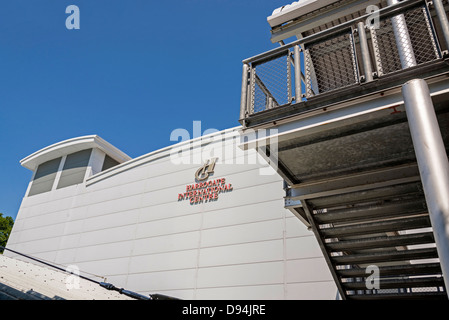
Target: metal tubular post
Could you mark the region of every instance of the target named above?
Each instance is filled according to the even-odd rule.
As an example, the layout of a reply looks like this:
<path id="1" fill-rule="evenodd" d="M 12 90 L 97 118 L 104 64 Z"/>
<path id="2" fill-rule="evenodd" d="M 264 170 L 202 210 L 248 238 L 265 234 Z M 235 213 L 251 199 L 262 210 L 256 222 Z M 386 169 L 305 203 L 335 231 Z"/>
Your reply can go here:
<path id="1" fill-rule="evenodd" d="M 443 5 L 442 0 L 433 0 L 433 4 L 439 20 L 442 30 L 446 47 L 449 51 L 449 22 Z"/>
<path id="2" fill-rule="evenodd" d="M 291 53 L 289 52 L 287 56 L 287 83 L 288 99 L 288 103 L 291 103 L 293 98 L 292 97 L 292 84 L 291 65 Z"/>
<path id="3" fill-rule="evenodd" d="M 446 287 L 449 288 L 449 164 L 448 159 L 427 83 L 421 79 L 416 79 L 408 82 L 403 86 L 402 91 L 409 125 L 424 191 L 435 238 L 435 240 Z"/>
<path id="4" fill-rule="evenodd" d="M 368 45 L 366 33 L 365 29 L 365 25 L 363 22 L 359 22 L 358 25 L 358 31 L 360 43 L 362 59 L 362 61 L 364 72 L 365 78 L 367 82 L 373 81 L 373 74 L 370 55 Z"/>
<path id="5" fill-rule="evenodd" d="M 295 87 L 295 102 L 300 102 L 302 101 L 301 94 L 301 63 L 300 50 L 299 45 L 295 45 L 294 48 L 294 57 L 295 65 L 294 69 Z"/>
<path id="6" fill-rule="evenodd" d="M 403 69 L 409 68 L 417 65 L 415 57 L 407 27 L 405 18 L 403 14 L 399 14 L 399 15 L 392 17 L 391 20 L 396 41 L 398 51 L 401 63 Z M 399 0 L 386 0 L 389 6 L 396 4 L 400 2 Z"/>
<path id="7" fill-rule="evenodd" d="M 269 110 L 267 109 L 272 109 L 273 107 L 273 98 L 270 96 L 266 96 L 267 104 L 266 109 Z"/>
<path id="8" fill-rule="evenodd" d="M 244 63 L 243 65 L 242 80 L 241 96 L 240 113 L 240 119 L 245 119 L 247 112 L 247 106 L 248 76 L 248 68 L 249 68 L 248 64 Z"/>

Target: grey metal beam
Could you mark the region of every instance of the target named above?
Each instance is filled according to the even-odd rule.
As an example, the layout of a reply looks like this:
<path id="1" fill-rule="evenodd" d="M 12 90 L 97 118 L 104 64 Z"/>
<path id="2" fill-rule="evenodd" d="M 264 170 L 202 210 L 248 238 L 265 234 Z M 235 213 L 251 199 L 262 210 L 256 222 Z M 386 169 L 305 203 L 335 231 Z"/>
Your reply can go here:
<path id="1" fill-rule="evenodd" d="M 383 289 L 406 288 L 432 287 L 443 286 L 443 279 L 440 277 L 421 277 L 419 278 L 393 279 L 380 279 L 379 283 L 379 287 Z M 344 285 L 346 289 L 351 290 L 366 290 L 366 285 L 365 281 L 360 281 L 358 282 L 346 282 Z"/>
<path id="2" fill-rule="evenodd" d="M 397 251 L 381 252 L 377 252 L 362 254 L 354 254 L 350 255 L 334 256 L 330 258 L 337 264 L 345 265 L 352 264 L 373 264 L 385 262 L 400 261 L 404 261 L 424 259 L 431 259 L 438 258 L 437 252 L 435 248 L 426 248 L 422 249 L 418 249 Z"/>
<path id="3" fill-rule="evenodd" d="M 295 200 L 310 199 L 320 197 L 365 190 L 406 183 L 419 181 L 419 172 L 416 164 L 409 164 L 401 166 L 354 174 L 336 178 L 317 181 L 310 183 L 296 184 L 291 187 L 291 199 Z"/>
<path id="4" fill-rule="evenodd" d="M 409 292 L 401 293 L 397 293 L 385 294 L 357 294 L 349 295 L 347 299 L 356 300 L 380 300 L 385 301 L 394 299 L 409 300 L 447 300 L 446 292 Z"/>
<path id="5" fill-rule="evenodd" d="M 357 206 L 341 209 L 328 210 L 326 213 L 319 213 L 314 215 L 315 220 L 319 223 L 333 223 L 350 222 L 370 220 L 378 218 L 381 219 L 404 216 L 415 214 L 427 213 L 427 209 L 425 207 L 425 200 L 418 198 L 416 199 L 410 199 L 399 201 L 393 201 L 385 203 L 381 203 Z"/>
<path id="6" fill-rule="evenodd" d="M 425 263 L 421 264 L 409 264 L 390 266 L 379 266 L 379 274 L 383 276 L 394 276 L 392 275 L 400 276 L 423 275 L 434 275 L 441 274 L 441 267 L 439 263 Z M 347 278 L 360 277 L 365 277 L 369 276 L 364 268 L 355 268 L 351 269 L 342 269 L 338 270 L 338 274 L 343 277 Z"/>
<path id="7" fill-rule="evenodd" d="M 447 288 L 449 288 L 449 164 L 447 155 L 427 83 L 421 79 L 418 79 L 407 82 L 403 87 L 403 93 L 405 106 L 411 134 L 419 168 L 436 242 L 437 247 Z"/>
<path id="8" fill-rule="evenodd" d="M 426 215 L 426 216 L 408 218 L 402 219 L 388 220 L 376 222 L 364 223 L 321 229 L 320 228 L 320 233 L 326 237 L 330 238 L 341 237 L 348 237 L 380 233 L 397 231 L 414 229 L 421 228 L 431 227 L 430 218 Z"/>
<path id="9" fill-rule="evenodd" d="M 389 236 L 383 236 L 367 238 L 363 238 L 352 240 L 345 240 L 334 242 L 327 243 L 327 247 L 331 250 L 338 251 L 349 251 L 362 250 L 382 248 L 402 246 L 410 245 L 423 244 L 429 244 L 434 243 L 434 237 L 432 232 L 425 232 L 421 233 L 417 233 L 401 235 Z M 441 273 L 441 267 L 440 270 Z"/>
<path id="10" fill-rule="evenodd" d="M 267 109 L 271 109 L 273 107 L 278 107 L 279 105 L 275 98 L 256 73 L 255 76 L 255 81 L 256 83 L 264 94 L 266 95 L 267 103 L 268 106 Z M 271 104 L 271 108 L 270 106 Z"/>

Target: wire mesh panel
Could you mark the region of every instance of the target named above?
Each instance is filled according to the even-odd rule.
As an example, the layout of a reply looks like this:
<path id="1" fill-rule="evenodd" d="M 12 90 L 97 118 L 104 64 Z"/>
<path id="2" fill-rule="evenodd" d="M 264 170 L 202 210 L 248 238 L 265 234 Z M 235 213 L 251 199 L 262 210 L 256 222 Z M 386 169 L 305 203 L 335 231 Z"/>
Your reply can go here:
<path id="1" fill-rule="evenodd" d="M 361 39 L 361 34 L 355 33 L 356 30 L 363 31 L 363 16 L 357 18 L 336 29 L 327 29 L 311 35 L 293 44 L 283 46 L 277 50 L 245 60 L 246 69 L 243 74 L 241 108 L 242 118 L 246 114 L 253 114 L 263 111 L 303 101 L 302 92 L 295 94 L 295 90 L 302 91 L 302 81 L 305 88 L 304 92 L 307 99 L 311 97 L 349 87 L 368 80 L 362 78 L 359 73 L 359 68 L 366 68 L 371 73 L 370 64 L 375 66 L 379 77 L 411 67 L 440 59 L 442 55 L 428 8 L 421 3 L 404 6 L 403 11 L 382 11 L 380 25 L 370 29 L 367 39 Z M 295 60 L 293 56 L 300 44 L 302 49 L 298 57 L 302 66 L 297 66 L 302 75 L 295 74 Z M 303 79 L 296 85 L 294 80 Z"/>
<path id="2" fill-rule="evenodd" d="M 306 90 L 307 98 L 312 96 L 358 83 L 358 72 L 353 42 L 352 32 L 348 32 L 306 46 L 305 54 Z"/>
<path id="3" fill-rule="evenodd" d="M 292 69 L 290 52 L 286 52 L 281 55 L 276 56 L 270 59 L 253 65 L 251 72 L 251 94 L 252 92 L 251 102 L 252 108 L 251 113 L 255 113 L 287 104 L 291 102 L 292 90 L 291 81 Z"/>
<path id="4" fill-rule="evenodd" d="M 371 29 L 371 35 L 373 43 L 375 61 L 376 61 L 378 75 L 380 76 L 396 71 L 401 70 L 402 68 L 397 47 L 392 24 L 390 19 L 380 21 L 379 29 Z"/>
<path id="5" fill-rule="evenodd" d="M 390 18 L 381 20 L 379 28 L 370 30 L 373 44 L 375 58 L 379 76 L 401 70 L 405 68 L 434 60 L 440 57 L 439 49 L 435 40 L 433 31 L 433 27 L 428 17 L 426 7 L 419 7 Z M 410 46 L 411 50 L 407 51 L 403 46 Z"/>
<path id="6" fill-rule="evenodd" d="M 440 58 L 440 54 L 434 36 L 433 27 L 427 13 L 426 7 L 421 7 L 414 10 L 408 11 L 405 15 L 407 26 L 414 51 L 417 64 L 421 64 L 427 62 Z"/>

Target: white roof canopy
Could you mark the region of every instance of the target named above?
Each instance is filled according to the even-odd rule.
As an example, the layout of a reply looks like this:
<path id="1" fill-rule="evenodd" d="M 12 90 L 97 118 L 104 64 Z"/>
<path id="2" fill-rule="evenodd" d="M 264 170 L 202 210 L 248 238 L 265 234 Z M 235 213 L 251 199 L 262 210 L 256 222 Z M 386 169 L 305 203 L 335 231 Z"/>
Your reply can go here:
<path id="1" fill-rule="evenodd" d="M 268 22 L 271 27 L 275 27 L 287 22 L 300 16 L 304 15 L 313 11 L 329 5 L 333 3 L 338 2 L 338 0 L 301 0 L 292 3 L 288 5 L 278 8 L 273 11 L 272 15 L 267 18 Z"/>
<path id="2" fill-rule="evenodd" d="M 96 135 L 90 135 L 70 139 L 50 145 L 26 157 L 19 162 L 24 167 L 33 171 L 41 164 L 43 163 L 71 153 L 91 148 L 98 148 L 120 163 L 122 163 L 131 159 L 130 157 L 103 139 Z"/>

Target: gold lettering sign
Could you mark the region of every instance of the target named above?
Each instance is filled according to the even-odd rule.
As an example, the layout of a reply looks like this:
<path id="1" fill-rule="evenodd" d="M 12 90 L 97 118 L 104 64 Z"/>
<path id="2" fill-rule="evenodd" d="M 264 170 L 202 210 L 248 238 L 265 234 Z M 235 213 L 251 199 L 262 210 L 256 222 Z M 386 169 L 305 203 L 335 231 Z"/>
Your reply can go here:
<path id="1" fill-rule="evenodd" d="M 190 204 L 197 204 L 215 201 L 217 200 L 219 194 L 233 191 L 233 187 L 232 184 L 228 183 L 225 178 L 220 178 L 207 181 L 210 176 L 214 173 L 215 166 L 218 158 L 214 158 L 206 161 L 206 163 L 198 169 L 195 173 L 195 177 L 196 183 L 191 184 L 187 185 L 184 193 L 178 194 L 178 201 L 189 200 Z"/>
<path id="2" fill-rule="evenodd" d="M 203 181 L 208 179 L 210 175 L 214 173 L 214 170 L 216 162 L 218 158 L 214 158 L 210 160 L 209 160 L 201 167 L 196 171 L 195 175 L 195 179 L 199 181 Z"/>

